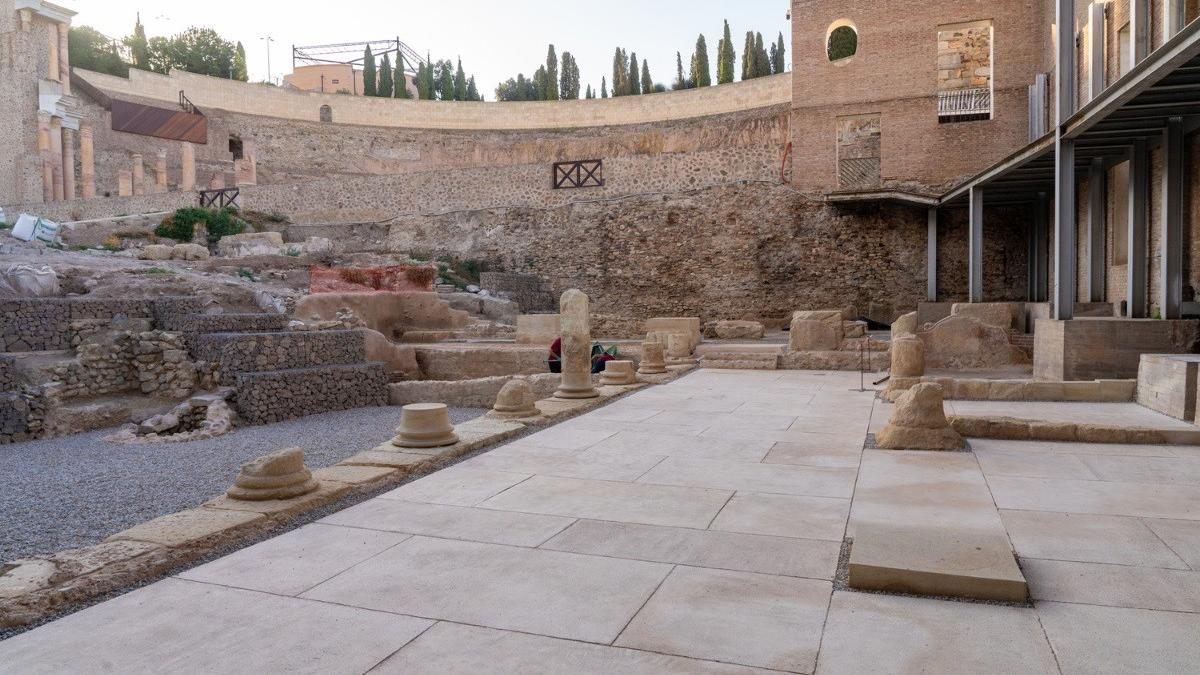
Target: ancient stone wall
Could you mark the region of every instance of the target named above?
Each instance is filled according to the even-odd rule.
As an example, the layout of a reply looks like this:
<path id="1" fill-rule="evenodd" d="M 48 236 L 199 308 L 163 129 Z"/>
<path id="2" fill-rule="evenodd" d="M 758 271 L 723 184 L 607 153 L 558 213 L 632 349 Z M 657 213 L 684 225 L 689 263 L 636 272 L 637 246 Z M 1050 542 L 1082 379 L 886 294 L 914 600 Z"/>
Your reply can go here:
<path id="1" fill-rule="evenodd" d="M 522 313 L 550 312 L 557 311 L 557 301 L 554 295 L 545 288 L 540 277 L 530 274 L 483 272 L 480 276 L 480 287 L 506 297 L 519 305 Z"/>
<path id="2" fill-rule="evenodd" d="M 44 433 L 49 401 L 39 389 L 26 388 L 19 391 L 0 392 L 0 445 L 40 438 Z"/>
<path id="3" fill-rule="evenodd" d="M 201 311 L 202 305 L 200 298 L 186 297 L 173 297 L 138 299 L 71 297 L 67 298 L 9 299 L 0 301 L 0 351 L 15 352 L 57 350 L 69 349 L 79 344 L 79 331 L 93 331 L 97 322 L 107 322 L 121 314 L 129 318 L 151 318 L 161 323 L 175 321 L 176 317 Z"/>
<path id="4" fill-rule="evenodd" d="M 195 364 L 189 360 L 182 335 L 163 331 L 148 331 L 140 332 L 122 331 L 80 345 L 77 363 L 55 367 L 52 372 L 56 380 L 61 383 L 56 392 L 57 397 L 64 400 L 131 391 L 137 391 L 145 395 L 178 398 L 187 396 L 200 385 L 209 366 L 205 364 Z"/>
<path id="5" fill-rule="evenodd" d="M 186 334 L 197 333 L 252 333 L 284 330 L 288 323 L 288 316 L 270 313 L 238 314 L 229 313 L 227 314 L 183 314 L 171 319 L 159 321 L 159 326 L 166 330 L 180 331 Z"/>
<path id="6" fill-rule="evenodd" d="M 192 353 L 197 359 L 216 363 L 223 384 L 234 385 L 241 373 L 309 368 L 331 365 L 360 363 L 366 360 L 366 344 L 363 332 L 356 330 L 333 330 L 260 333 L 220 333 L 199 335 L 193 338 Z"/>
<path id="7" fill-rule="evenodd" d="M 317 368 L 245 373 L 237 376 L 235 406 L 242 420 L 250 424 L 266 424 L 324 412 L 363 407 L 388 405 L 388 376 L 382 363 L 365 363 Z"/>

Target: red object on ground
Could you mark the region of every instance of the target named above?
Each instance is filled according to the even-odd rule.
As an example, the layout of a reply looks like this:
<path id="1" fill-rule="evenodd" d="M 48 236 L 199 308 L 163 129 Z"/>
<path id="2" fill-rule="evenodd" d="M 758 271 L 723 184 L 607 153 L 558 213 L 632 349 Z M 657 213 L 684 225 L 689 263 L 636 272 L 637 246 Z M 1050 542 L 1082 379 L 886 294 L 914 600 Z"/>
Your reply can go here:
<path id="1" fill-rule="evenodd" d="M 360 268 L 336 267 L 310 267 L 310 293 L 362 293 L 385 292 L 432 292 L 434 281 L 437 275 L 437 268 L 432 265 L 401 265 L 395 266 Z"/>

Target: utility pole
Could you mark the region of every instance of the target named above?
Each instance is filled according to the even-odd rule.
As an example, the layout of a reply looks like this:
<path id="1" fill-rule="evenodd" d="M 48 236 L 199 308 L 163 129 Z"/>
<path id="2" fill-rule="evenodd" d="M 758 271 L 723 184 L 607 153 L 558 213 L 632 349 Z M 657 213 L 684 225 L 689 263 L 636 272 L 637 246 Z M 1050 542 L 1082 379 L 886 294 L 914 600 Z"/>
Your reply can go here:
<path id="1" fill-rule="evenodd" d="M 268 36 L 259 39 L 266 41 L 268 72 L 267 81 L 273 83 L 271 63 L 270 45 L 273 40 L 272 36 Z"/>

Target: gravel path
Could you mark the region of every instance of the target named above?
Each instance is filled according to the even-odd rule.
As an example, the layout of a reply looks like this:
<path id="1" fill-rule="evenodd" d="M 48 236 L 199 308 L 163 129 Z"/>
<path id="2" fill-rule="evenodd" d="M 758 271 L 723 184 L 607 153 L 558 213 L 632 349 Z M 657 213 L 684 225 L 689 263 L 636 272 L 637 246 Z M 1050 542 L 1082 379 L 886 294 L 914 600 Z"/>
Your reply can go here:
<path id="1" fill-rule="evenodd" d="M 0 562 L 97 543 L 114 533 L 159 516 L 196 506 L 229 488 L 243 462 L 280 449 L 298 446 L 305 450 L 307 466 L 314 469 L 330 465 L 391 438 L 401 416 L 398 406 L 327 413 L 272 425 L 240 428 L 219 438 L 193 442 L 126 445 L 107 443 L 102 438 L 113 433 L 111 429 L 66 437 L 0 446 Z M 451 408 L 451 420 L 458 423 L 483 415 L 487 410 Z"/>

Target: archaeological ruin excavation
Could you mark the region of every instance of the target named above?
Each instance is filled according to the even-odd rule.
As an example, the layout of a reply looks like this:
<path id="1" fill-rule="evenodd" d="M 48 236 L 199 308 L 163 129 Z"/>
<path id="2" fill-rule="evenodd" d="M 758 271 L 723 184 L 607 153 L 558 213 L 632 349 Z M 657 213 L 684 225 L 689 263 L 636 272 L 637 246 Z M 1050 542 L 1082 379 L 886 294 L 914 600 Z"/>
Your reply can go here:
<path id="1" fill-rule="evenodd" d="M 0 673 L 420 672 L 1181 673 L 1200 671 L 1200 28 L 1193 0 L 909 3 L 855 0 L 727 3 L 723 35 L 673 56 L 675 83 L 656 83 L 648 62 L 618 47 L 611 72 L 582 44 L 491 90 L 490 70 L 519 50 L 498 41 L 479 76 L 397 39 L 291 48 L 291 73 L 258 81 L 258 56 L 310 18 L 249 6 L 244 22 L 268 21 L 276 37 L 235 46 L 210 28 L 147 38 L 146 27 L 175 20 L 141 8 L 134 34 L 120 41 L 99 32 L 104 12 L 77 1 L 0 0 L 0 386 Z M 503 34 L 510 20 L 540 32 L 531 8 L 445 6 Z M 226 50 L 223 72 L 163 55 L 188 46 Z M 673 45 L 679 30 L 657 5 L 627 10 Z M 554 21 L 612 30 L 583 7 L 561 7 Z M 778 39 L 734 30 L 768 15 L 781 29 Z M 415 26 L 433 9 L 411 7 Z"/>

